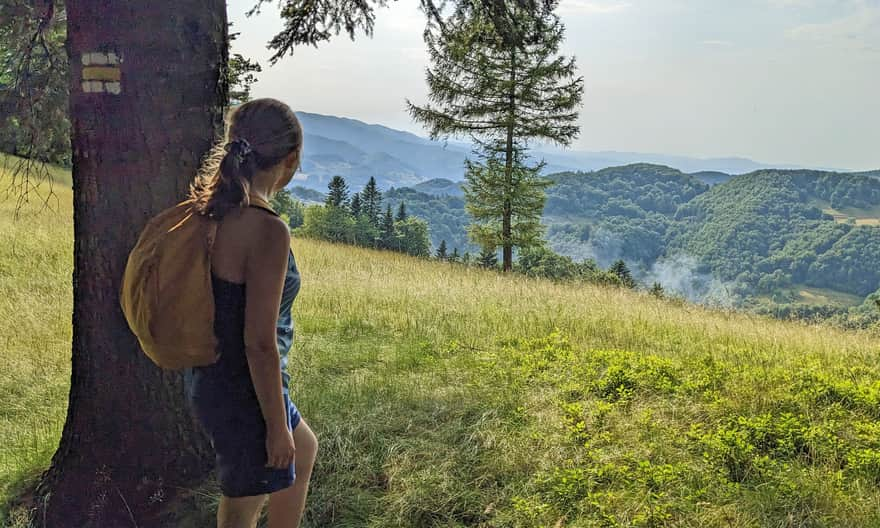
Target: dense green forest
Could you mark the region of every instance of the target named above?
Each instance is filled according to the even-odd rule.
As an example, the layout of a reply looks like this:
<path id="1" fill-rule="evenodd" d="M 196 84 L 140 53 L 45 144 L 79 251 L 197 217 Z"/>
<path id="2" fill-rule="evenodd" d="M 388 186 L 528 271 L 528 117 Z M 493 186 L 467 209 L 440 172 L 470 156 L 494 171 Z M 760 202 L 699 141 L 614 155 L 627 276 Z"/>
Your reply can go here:
<path id="1" fill-rule="evenodd" d="M 738 305 L 781 316 L 841 317 L 880 287 L 880 269 L 874 265 L 880 258 L 880 182 L 874 173 L 849 174 L 804 170 L 764 170 L 707 183 L 704 174 L 688 174 L 663 166 L 640 164 L 588 172 L 568 172 L 551 175 L 544 215 L 549 248 L 577 260 L 592 259 L 605 268 L 621 258 L 630 265 L 637 280 L 650 287 L 657 280 L 665 287 L 700 301 L 708 281 L 723 285 L 729 297 Z M 450 249 L 471 250 L 464 230 L 468 222 L 462 197 L 449 194 L 430 194 L 403 187 L 385 193 L 392 205 L 405 200 L 409 212 L 428 221 L 434 247 L 444 240 Z M 851 311 L 863 316 L 877 311 L 871 302 Z M 700 280 L 703 288 L 684 283 Z"/>
<path id="2" fill-rule="evenodd" d="M 864 297 L 878 288 L 880 272 L 874 264 L 880 256 L 880 230 L 873 226 L 835 219 L 831 211 L 850 211 L 867 215 L 880 204 L 880 181 L 863 176 L 809 171 L 761 171 L 738 177 L 715 187 L 677 210 L 669 240 L 669 252 L 680 251 L 692 255 L 723 280 L 735 280 L 751 290 L 765 293 L 796 284 L 831 289 Z"/>
<path id="3" fill-rule="evenodd" d="M 468 240 L 466 229 L 470 219 L 465 210 L 465 201 L 462 196 L 440 195 L 432 195 L 409 188 L 392 189 L 385 192 L 384 197 L 395 211 L 401 202 L 405 202 L 409 214 L 428 220 L 432 246 L 437 248 L 443 240 L 451 251 L 456 248 L 462 253 L 467 252 L 476 253 L 481 249 Z"/>
<path id="4" fill-rule="evenodd" d="M 559 173 L 549 177 L 555 184 L 547 190 L 547 202 L 544 213 L 544 222 L 548 227 L 547 240 L 556 251 L 576 257 L 594 257 L 600 265 L 606 266 L 620 258 L 635 264 L 649 265 L 665 253 L 670 222 L 679 207 L 709 189 L 708 184 L 672 168 L 643 164 L 610 168 L 591 173 Z"/>

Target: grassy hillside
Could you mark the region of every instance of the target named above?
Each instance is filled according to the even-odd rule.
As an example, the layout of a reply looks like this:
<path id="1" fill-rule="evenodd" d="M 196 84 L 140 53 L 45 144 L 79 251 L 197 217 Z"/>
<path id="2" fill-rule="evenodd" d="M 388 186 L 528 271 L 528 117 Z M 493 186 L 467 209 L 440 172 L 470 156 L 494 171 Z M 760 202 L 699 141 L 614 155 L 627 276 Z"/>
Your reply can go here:
<path id="1" fill-rule="evenodd" d="M 877 340 L 870 335 L 782 322 L 661 301 L 629 291 L 553 283 L 409 258 L 404 256 L 297 239 L 292 243 L 304 281 L 295 309 L 296 341 L 290 364 L 294 399 L 322 443 L 306 521 L 308 527 L 573 527 L 654 526 L 702 527 L 805 526 L 880 526 L 880 371 Z M 68 382 L 71 242 L 70 195 L 64 192 L 60 214 L 43 213 L 14 223 L 8 201 L 0 204 L 0 317 L 4 347 L 0 347 L 0 498 L 7 499 L 45 467 L 60 434 Z M 172 507 L 167 527 L 210 527 L 218 489 L 209 482 Z M 9 526 L 25 526 L 23 512 L 11 510 Z"/>

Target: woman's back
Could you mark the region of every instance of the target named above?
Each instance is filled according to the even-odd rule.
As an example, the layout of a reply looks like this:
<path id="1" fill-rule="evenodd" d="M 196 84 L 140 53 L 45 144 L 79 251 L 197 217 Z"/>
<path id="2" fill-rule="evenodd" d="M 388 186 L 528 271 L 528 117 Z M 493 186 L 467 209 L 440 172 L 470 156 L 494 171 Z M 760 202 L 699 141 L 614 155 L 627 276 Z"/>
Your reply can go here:
<path id="1" fill-rule="evenodd" d="M 212 256 L 212 282 L 215 306 L 215 316 L 214 331 L 217 338 L 220 358 L 216 364 L 206 368 L 201 372 L 211 372 L 213 377 L 227 380 L 237 386 L 252 392 L 246 354 L 245 334 L 247 286 L 243 276 L 248 248 L 244 240 L 254 240 L 253 229 L 266 219 L 261 217 L 280 220 L 275 213 L 258 205 L 252 206 L 223 220 L 219 226 Z M 286 368 L 288 355 L 293 339 L 293 324 L 291 312 L 293 302 L 300 289 L 300 276 L 291 250 L 288 260 L 277 317 L 276 342 L 281 364 L 283 392 L 289 393 L 289 375 Z"/>
<path id="2" fill-rule="evenodd" d="M 267 209 L 256 205 L 229 213 L 221 220 L 213 246 L 211 258 L 212 273 L 217 277 L 233 283 L 241 284 L 245 282 L 247 258 L 249 253 L 254 250 L 253 243 L 260 236 L 260 232 L 274 223 L 283 225 L 283 221 Z"/>

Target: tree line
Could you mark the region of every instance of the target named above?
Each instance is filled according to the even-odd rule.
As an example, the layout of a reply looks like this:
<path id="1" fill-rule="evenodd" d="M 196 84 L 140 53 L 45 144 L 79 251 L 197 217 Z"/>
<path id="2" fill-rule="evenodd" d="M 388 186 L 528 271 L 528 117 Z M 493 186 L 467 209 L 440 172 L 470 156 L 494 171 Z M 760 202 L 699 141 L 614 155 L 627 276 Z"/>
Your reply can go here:
<path id="1" fill-rule="evenodd" d="M 427 221 L 407 214 L 405 202 L 399 203 L 396 213 L 392 210 L 391 204 L 384 203 L 382 193 L 378 188 L 375 178 L 371 177 L 361 192 L 351 193 L 348 184 L 342 176 L 334 176 L 329 183 L 325 203 L 306 206 L 294 198 L 288 190 L 281 190 L 273 199 L 273 207 L 287 219 L 295 235 L 373 248 L 400 252 L 415 256 L 426 257 L 430 255 L 430 243 Z"/>
<path id="2" fill-rule="evenodd" d="M 411 255 L 456 264 L 500 270 L 497 249 L 485 246 L 478 252 L 460 251 L 458 247 L 448 248 L 445 238 L 441 240 L 432 254 L 428 222 L 407 212 L 406 202 L 399 201 L 394 213 L 391 203 L 384 203 L 383 195 L 372 176 L 361 192 L 351 193 L 348 184 L 342 176 L 334 176 L 328 185 L 328 191 L 323 204 L 305 205 L 286 189 L 279 191 L 272 199 L 272 205 L 288 223 L 295 235 L 364 247 L 402 252 Z M 637 283 L 625 261 L 619 258 L 605 271 L 591 258 L 576 263 L 571 257 L 558 254 L 541 242 L 520 250 L 511 268 L 512 272 L 559 281 L 576 281 L 610 285 L 634 289 Z M 651 289 L 652 294 L 663 296 L 663 287 L 655 283 Z"/>

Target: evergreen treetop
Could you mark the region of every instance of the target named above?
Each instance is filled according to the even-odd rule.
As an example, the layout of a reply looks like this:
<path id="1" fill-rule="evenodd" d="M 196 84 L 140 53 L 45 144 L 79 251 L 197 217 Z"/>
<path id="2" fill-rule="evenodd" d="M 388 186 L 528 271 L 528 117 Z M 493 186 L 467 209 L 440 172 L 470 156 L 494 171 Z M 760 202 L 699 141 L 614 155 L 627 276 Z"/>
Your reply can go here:
<path id="1" fill-rule="evenodd" d="M 347 204 L 349 187 L 343 177 L 337 175 L 333 177 L 328 185 L 329 192 L 326 198 L 326 204 L 335 207 L 342 207 Z"/>

